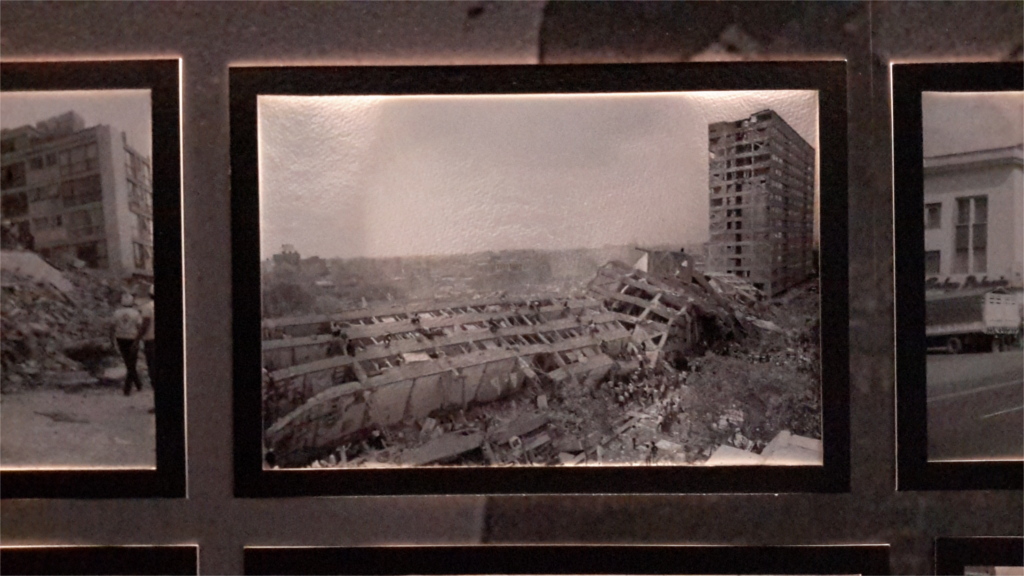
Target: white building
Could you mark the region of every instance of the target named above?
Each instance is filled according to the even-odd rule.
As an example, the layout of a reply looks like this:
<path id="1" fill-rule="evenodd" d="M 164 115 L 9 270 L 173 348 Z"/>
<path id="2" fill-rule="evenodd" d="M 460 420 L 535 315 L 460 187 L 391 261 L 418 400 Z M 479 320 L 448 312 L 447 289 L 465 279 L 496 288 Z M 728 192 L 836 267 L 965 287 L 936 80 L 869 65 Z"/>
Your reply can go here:
<path id="1" fill-rule="evenodd" d="M 1006 286 L 1012 289 L 1024 287 L 1024 155 L 1024 144 L 1008 147 L 929 157 L 924 158 L 925 273 L 928 288 L 947 289 L 973 286 Z"/>

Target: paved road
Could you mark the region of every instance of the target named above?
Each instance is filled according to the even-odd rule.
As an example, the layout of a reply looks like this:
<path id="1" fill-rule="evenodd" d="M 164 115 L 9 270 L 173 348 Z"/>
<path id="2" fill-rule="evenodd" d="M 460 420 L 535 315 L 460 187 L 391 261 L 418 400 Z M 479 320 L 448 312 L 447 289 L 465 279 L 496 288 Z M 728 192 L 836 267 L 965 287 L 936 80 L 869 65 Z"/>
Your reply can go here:
<path id="1" fill-rule="evenodd" d="M 930 460 L 960 460 L 1018 458 L 1024 457 L 1024 354 L 1019 350 L 1007 352 L 953 355 L 933 354 L 928 356 L 928 452 Z"/>

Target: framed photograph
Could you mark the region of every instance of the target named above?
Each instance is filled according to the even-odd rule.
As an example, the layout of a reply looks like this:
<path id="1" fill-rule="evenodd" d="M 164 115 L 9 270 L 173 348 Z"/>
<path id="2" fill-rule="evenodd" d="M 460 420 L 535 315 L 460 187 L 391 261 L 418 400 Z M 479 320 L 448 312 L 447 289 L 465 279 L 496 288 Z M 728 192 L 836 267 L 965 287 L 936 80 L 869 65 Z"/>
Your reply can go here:
<path id="1" fill-rule="evenodd" d="M 899 490 L 956 489 L 1022 489 L 1024 442 L 1024 349 L 1022 345 L 1024 269 L 1024 63 L 905 64 L 892 66 L 894 159 L 895 287 L 897 362 L 897 482 Z"/>
<path id="2" fill-rule="evenodd" d="M 16 575 L 149 575 L 198 575 L 198 546 L 175 545 L 170 546 L 10 546 L 0 547 L 0 558 L 5 574 Z"/>
<path id="3" fill-rule="evenodd" d="M 230 69 L 231 108 L 236 494 L 243 496 L 327 494 L 818 492 L 847 491 L 849 464 L 845 62 L 823 62 L 463 67 L 259 67 Z"/>
<path id="4" fill-rule="evenodd" d="M 0 477 L 3 498 L 74 497 L 185 497 L 185 470 L 179 60 L 128 60 L 124 61 L 3 62 L 0 71 L 0 104 L 2 108 L 2 267 L 0 302 L 2 309 L 0 392 Z"/>
<path id="5" fill-rule="evenodd" d="M 937 538 L 935 544 L 935 574 L 942 575 L 986 576 L 1024 576 L 1024 537 L 974 537 L 972 538 Z"/>
<path id="6" fill-rule="evenodd" d="M 245 548 L 244 565 L 246 574 L 349 574 L 353 575 L 460 574 L 614 574 L 623 575 L 656 574 L 669 575 L 752 574 L 769 575 L 824 574 L 864 575 L 889 573 L 889 551 L 887 545 L 746 547 L 732 546 L 507 545 L 487 546 L 397 546 L 342 548 L 320 547 L 249 547 Z"/>

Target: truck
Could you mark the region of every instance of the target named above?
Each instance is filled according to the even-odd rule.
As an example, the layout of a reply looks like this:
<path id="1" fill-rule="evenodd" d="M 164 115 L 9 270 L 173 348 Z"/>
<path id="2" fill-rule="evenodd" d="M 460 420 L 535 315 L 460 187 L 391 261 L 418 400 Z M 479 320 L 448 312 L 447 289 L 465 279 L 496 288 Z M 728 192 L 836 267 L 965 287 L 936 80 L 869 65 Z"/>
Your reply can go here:
<path id="1" fill-rule="evenodd" d="M 926 292 L 926 333 L 928 352 L 942 351 L 954 354 L 966 351 L 999 351 L 1021 345 L 1024 314 L 1022 292 L 1016 291 L 1012 292 L 1004 288 L 984 289 L 960 290 L 949 292 Z"/>

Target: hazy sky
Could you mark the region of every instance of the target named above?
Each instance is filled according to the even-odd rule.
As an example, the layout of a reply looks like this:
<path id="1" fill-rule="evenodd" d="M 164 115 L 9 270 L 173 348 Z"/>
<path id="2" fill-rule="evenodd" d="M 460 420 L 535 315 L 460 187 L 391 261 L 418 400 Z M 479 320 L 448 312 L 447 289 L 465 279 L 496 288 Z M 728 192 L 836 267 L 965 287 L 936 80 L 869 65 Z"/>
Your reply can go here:
<path id="1" fill-rule="evenodd" d="M 765 108 L 773 108 L 817 150 L 817 93 L 813 91 L 759 91 L 590 95 L 468 96 L 259 96 L 259 118 L 262 257 L 278 252 L 282 244 L 293 244 L 303 256 L 341 257 L 455 254 L 504 249 L 565 249 L 608 245 L 673 246 L 704 242 L 708 237 L 708 123 L 741 119 Z"/>
<path id="2" fill-rule="evenodd" d="M 86 127 L 102 124 L 110 125 L 114 130 L 114 138 L 121 131 L 126 132 L 129 145 L 145 156 L 152 157 L 151 132 L 152 116 L 150 90 L 63 91 L 0 92 L 0 128 L 14 128 L 44 120 L 73 110 L 83 117 Z"/>
<path id="3" fill-rule="evenodd" d="M 922 96 L 922 112 L 923 148 L 924 157 L 1015 145 L 1024 142 L 1024 92 L 999 92 L 951 93 L 925 92 Z"/>

